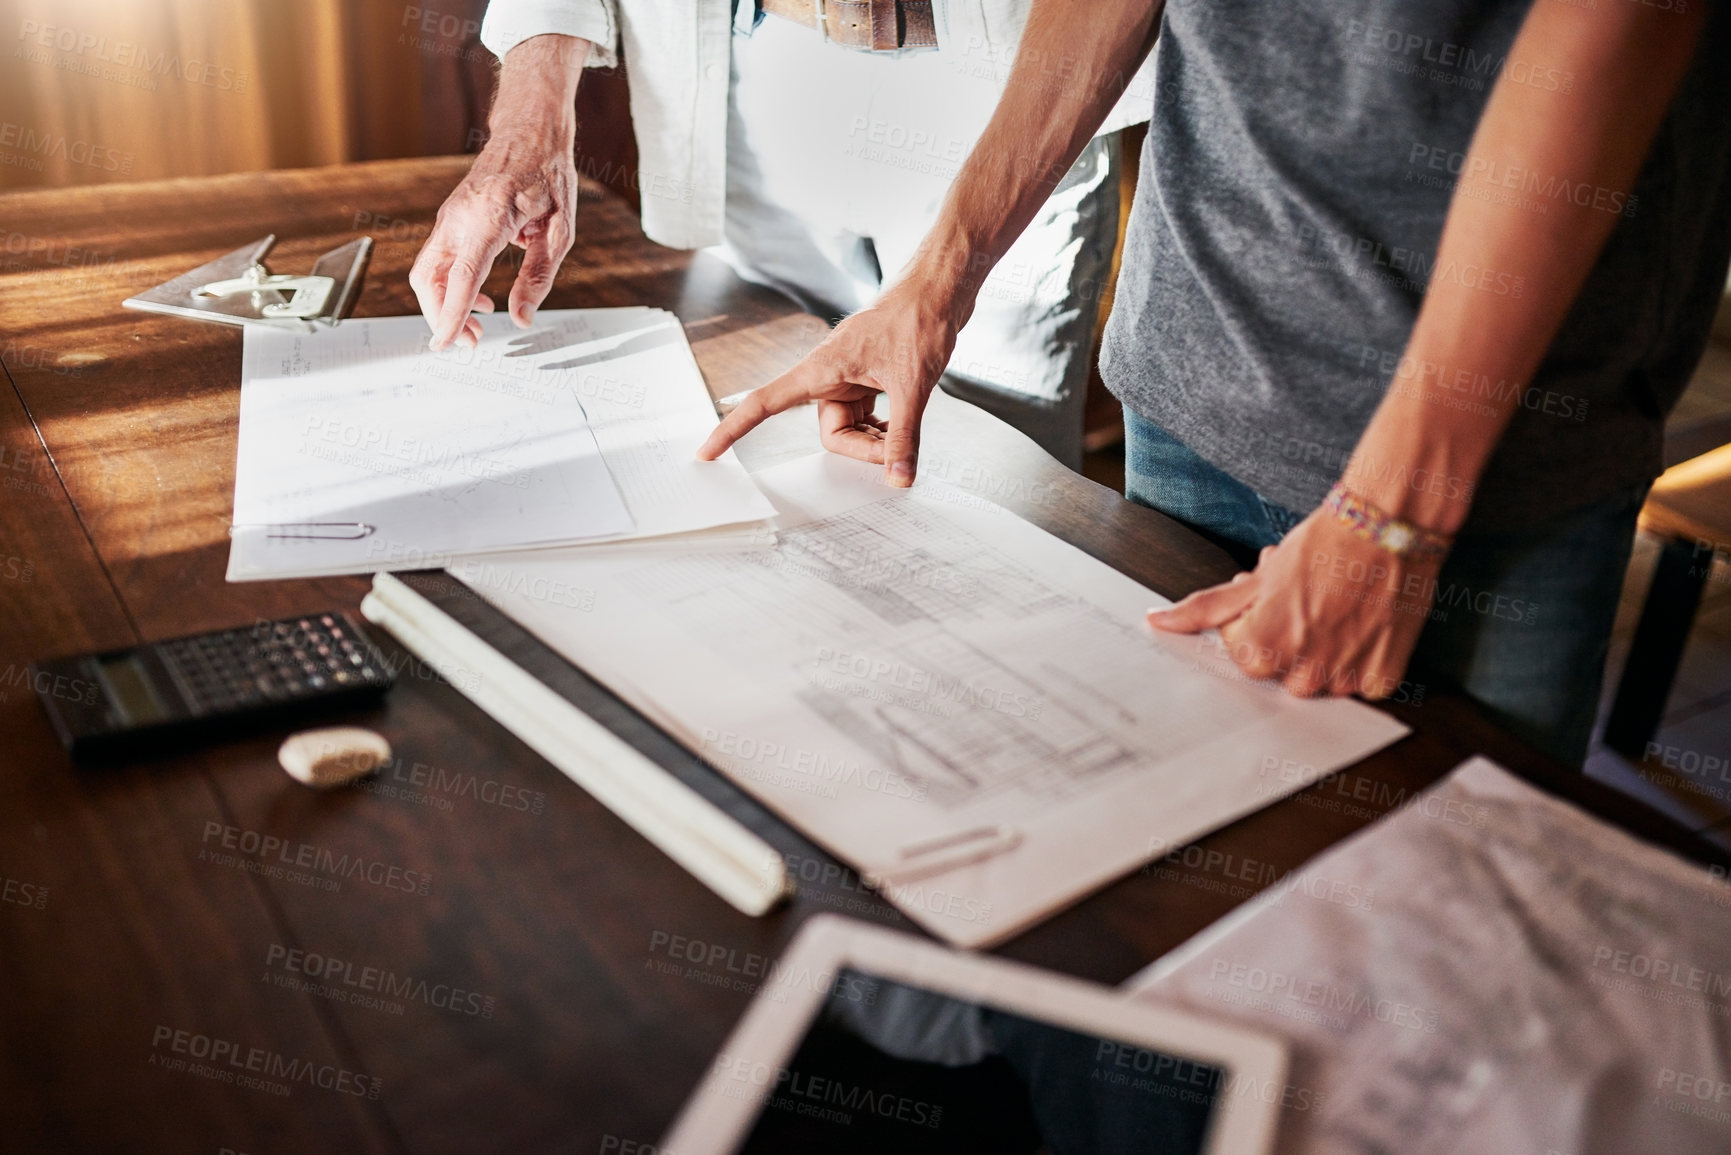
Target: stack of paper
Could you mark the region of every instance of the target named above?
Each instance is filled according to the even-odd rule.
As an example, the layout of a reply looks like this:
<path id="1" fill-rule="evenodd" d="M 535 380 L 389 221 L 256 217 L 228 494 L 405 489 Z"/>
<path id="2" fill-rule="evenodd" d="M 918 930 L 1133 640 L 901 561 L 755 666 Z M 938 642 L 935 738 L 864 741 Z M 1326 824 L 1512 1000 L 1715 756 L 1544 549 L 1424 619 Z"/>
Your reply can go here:
<path id="1" fill-rule="evenodd" d="M 1475 758 L 1438 785 L 1197 936 L 1129 984 L 1143 998 L 1227 1018 L 1286 1039 L 1293 1059 L 1289 1086 L 1227 1088 L 1283 1105 L 1279 1155 L 1436 1155 L 1487 1152 L 1587 1155 L 1722 1153 L 1731 1149 L 1731 893 L 1724 879 L 1608 826 L 1524 783 L 1486 760 Z"/>
<path id="2" fill-rule="evenodd" d="M 885 896 L 934 933 L 967 946 L 1000 940 L 1142 863 L 1396 740 L 1406 729 L 1388 716 L 1351 700 L 1300 701 L 1271 686 L 1245 683 L 1211 642 L 1151 633 L 1142 614 L 1164 598 L 1000 508 L 940 483 L 893 491 L 882 484 L 882 469 L 820 453 L 755 475 L 779 510 L 775 536 L 753 549 L 657 551 L 630 545 L 495 555 L 453 570 L 477 591 L 631 702 L 766 805 L 879 883 Z"/>
<path id="3" fill-rule="evenodd" d="M 772 509 L 731 454 L 714 463 L 698 463 L 692 454 L 716 423 L 714 409 L 676 317 L 660 309 L 546 310 L 526 333 L 502 315 L 481 317 L 485 335 L 476 348 L 430 352 L 422 318 L 359 319 L 306 334 L 249 325 L 245 334 L 240 429 L 229 581 L 451 565 L 456 555 L 511 548 L 659 536 L 762 521 Z"/>

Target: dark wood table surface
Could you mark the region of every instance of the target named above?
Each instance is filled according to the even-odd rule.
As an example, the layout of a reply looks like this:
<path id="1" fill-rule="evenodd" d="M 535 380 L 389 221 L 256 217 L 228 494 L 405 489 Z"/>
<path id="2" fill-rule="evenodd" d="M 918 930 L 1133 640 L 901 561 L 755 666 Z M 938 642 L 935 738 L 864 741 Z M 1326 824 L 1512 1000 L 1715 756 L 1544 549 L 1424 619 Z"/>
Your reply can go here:
<path id="1" fill-rule="evenodd" d="M 416 311 L 405 274 L 440 202 L 465 169 L 458 158 L 0 196 L 0 658 L 0 1149 L 37 1151 L 340 1152 L 617 1151 L 656 1141 L 747 1004 L 752 981 L 810 913 L 831 910 L 905 928 L 907 922 L 824 855 L 595 684 L 440 574 L 420 575 L 414 584 L 768 838 L 807 880 L 790 906 L 753 920 L 725 904 L 383 635 L 379 641 L 403 667 L 384 705 L 343 716 L 387 735 L 397 757 L 371 787 L 318 795 L 291 782 L 274 763 L 284 729 L 104 771 L 75 769 L 58 747 L 24 673 L 28 661 L 336 607 L 356 611 L 365 578 L 225 584 L 242 347 L 239 330 L 121 310 L 120 300 L 271 231 L 280 236 L 274 267 L 292 272 L 363 230 L 380 239 L 356 313 L 392 316 Z M 1130 876 L 1001 947 L 999 954 L 1103 982 L 1119 982 L 1277 878 L 1478 752 L 1628 828 L 1707 862 L 1716 851 L 1503 735 L 1464 701 L 1432 688 L 1419 706 L 1391 707 L 1416 733 L 1366 762 L 1206 838 L 1195 864 Z M 679 314 L 716 397 L 762 383 L 821 338 L 823 324 L 709 258 L 649 244 L 623 201 L 585 183 L 577 242 L 548 307 L 658 304 Z M 1177 596 L 1232 572 L 1231 559 L 1181 526 L 1061 468 L 1021 436 L 967 404 L 939 399 L 926 428 L 923 467 L 995 499 L 1164 594 Z M 810 413 L 793 413 L 747 441 L 743 455 L 756 466 L 813 446 Z M 311 859 L 351 863 L 348 872 L 276 870 L 308 846 Z M 512 270 L 501 266 L 488 284 L 502 298 Z"/>

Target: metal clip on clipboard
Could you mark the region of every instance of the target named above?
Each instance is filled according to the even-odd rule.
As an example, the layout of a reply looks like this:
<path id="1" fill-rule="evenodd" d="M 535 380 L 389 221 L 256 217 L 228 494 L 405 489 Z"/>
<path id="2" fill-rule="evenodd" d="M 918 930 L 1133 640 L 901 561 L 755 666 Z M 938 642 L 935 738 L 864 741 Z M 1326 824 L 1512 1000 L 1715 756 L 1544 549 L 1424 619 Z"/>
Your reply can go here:
<path id="1" fill-rule="evenodd" d="M 124 307 L 227 324 L 261 324 L 304 330 L 315 323 L 335 327 L 352 304 L 370 258 L 372 239 L 365 236 L 321 255 L 308 275 L 271 274 L 263 262 L 276 240 L 274 233 L 123 302 Z"/>

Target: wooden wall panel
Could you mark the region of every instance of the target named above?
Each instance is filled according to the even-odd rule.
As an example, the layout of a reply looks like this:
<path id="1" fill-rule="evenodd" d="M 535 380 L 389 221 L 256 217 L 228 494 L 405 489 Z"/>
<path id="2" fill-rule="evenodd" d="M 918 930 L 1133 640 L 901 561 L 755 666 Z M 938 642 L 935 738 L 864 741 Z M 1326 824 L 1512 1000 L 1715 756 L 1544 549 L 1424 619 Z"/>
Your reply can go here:
<path id="1" fill-rule="evenodd" d="M 0 77 L 0 188 L 49 187 L 318 165 L 345 161 L 471 151 L 492 90 L 493 59 L 477 41 L 485 0 L 433 0 L 419 5 L 383 0 L 0 0 L 0 38 L 10 45 Z"/>

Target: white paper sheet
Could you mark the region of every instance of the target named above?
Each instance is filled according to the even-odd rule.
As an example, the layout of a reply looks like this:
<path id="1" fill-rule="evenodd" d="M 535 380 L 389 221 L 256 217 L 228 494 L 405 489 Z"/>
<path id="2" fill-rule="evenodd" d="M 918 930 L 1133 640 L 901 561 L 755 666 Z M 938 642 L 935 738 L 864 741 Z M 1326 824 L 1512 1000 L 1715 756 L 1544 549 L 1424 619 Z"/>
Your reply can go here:
<path id="1" fill-rule="evenodd" d="M 1524 783 L 1483 758 L 1465 763 L 1441 783 L 1201 933 L 1126 985 L 1140 997 L 1225 1017 L 1287 1039 L 1293 1057 L 1289 1087 L 1245 1090 L 1283 1103 L 1278 1155 L 1476 1155 L 1491 1152 L 1573 1155 L 1705 1155 L 1731 1150 L 1731 888 L 1723 879 L 1625 834 Z"/>
<path id="2" fill-rule="evenodd" d="M 625 545 L 472 558 L 455 575 L 661 723 L 701 756 L 860 870 L 890 879 L 883 892 L 921 923 L 953 942 L 975 945 L 1003 938 L 1139 864 L 1397 739 L 1406 729 L 1388 716 L 1350 700 L 1300 702 L 1272 688 L 1238 681 L 1208 641 L 1153 635 L 1141 617 L 1165 599 L 1002 509 L 954 488 L 924 481 L 910 492 L 885 488 L 880 470 L 823 453 L 755 475 L 780 510 L 775 543 L 750 551 L 658 553 Z M 981 858 L 923 872 L 909 848 L 930 850 L 927 860 Z M 1267 774 L 1270 764 L 1303 768 L 1285 778 Z"/>
<path id="3" fill-rule="evenodd" d="M 456 554 L 677 533 L 758 521 L 773 512 L 734 458 L 698 464 L 691 454 L 715 423 L 714 410 L 676 318 L 660 309 L 543 311 L 530 331 L 517 330 L 504 315 L 485 316 L 479 348 L 429 352 L 424 321 L 417 317 L 352 320 L 308 335 L 250 326 L 246 330 L 234 523 L 228 580 L 403 569 L 451 564 Z"/>
<path id="4" fill-rule="evenodd" d="M 636 526 L 628 536 L 633 539 L 703 531 L 761 521 L 775 513 L 731 451 L 716 462 L 696 461 L 695 452 L 718 423 L 713 404 L 676 315 L 661 309 L 636 308 L 542 311 L 530 333 L 514 331 L 506 361 L 513 365 L 527 361 L 539 376 L 553 376 L 582 399 L 598 444 Z"/>

